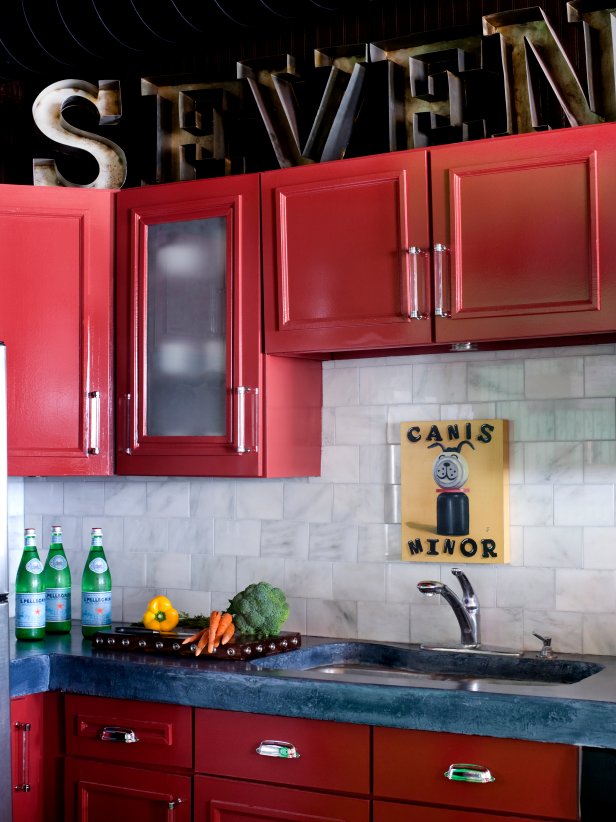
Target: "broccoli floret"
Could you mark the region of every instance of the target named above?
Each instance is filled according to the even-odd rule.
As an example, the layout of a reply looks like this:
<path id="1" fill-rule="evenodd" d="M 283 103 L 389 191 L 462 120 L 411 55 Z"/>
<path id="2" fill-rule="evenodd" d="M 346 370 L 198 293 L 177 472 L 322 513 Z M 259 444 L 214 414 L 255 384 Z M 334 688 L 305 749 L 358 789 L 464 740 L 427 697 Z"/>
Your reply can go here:
<path id="1" fill-rule="evenodd" d="M 235 625 L 238 633 L 260 638 L 277 635 L 289 615 L 289 607 L 283 591 L 266 582 L 261 582 L 250 585 L 231 599 L 227 610 L 233 615 Z"/>

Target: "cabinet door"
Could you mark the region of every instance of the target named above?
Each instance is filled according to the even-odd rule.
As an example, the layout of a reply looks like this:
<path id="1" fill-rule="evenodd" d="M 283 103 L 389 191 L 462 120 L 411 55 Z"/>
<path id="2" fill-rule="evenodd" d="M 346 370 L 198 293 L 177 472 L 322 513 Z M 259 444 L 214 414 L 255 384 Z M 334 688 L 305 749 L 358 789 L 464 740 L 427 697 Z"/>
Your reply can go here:
<path id="1" fill-rule="evenodd" d="M 113 241 L 113 191 L 2 185 L 0 189 L 0 229 L 1 261 L 0 338 L 6 342 L 8 379 L 8 453 L 10 475 L 102 475 L 111 474 L 110 429 L 111 368 L 110 353 Z"/>
<path id="2" fill-rule="evenodd" d="M 261 388 L 260 315 L 259 182 L 257 175 L 123 190 L 118 194 L 117 381 L 118 390 L 116 474 L 258 475 L 262 464 L 259 440 Z"/>
<path id="3" fill-rule="evenodd" d="M 233 780 L 195 776 L 194 822 L 275 822 L 360 822 L 370 822 L 370 802 L 366 800 L 257 784 Z"/>
<path id="4" fill-rule="evenodd" d="M 65 758 L 65 822 L 103 822 L 131 820 L 135 822 L 191 822 L 191 777 L 170 774 L 152 769 L 141 769 L 89 760 Z"/>
<path id="5" fill-rule="evenodd" d="M 44 751 L 43 710 L 44 694 L 11 699 L 11 720 L 12 742 L 11 747 L 13 786 L 13 822 L 42 822 L 44 789 L 43 782 L 43 755 Z"/>
<path id="6" fill-rule="evenodd" d="M 612 183 L 616 169 L 616 125 L 607 124 L 437 148 L 430 152 L 435 284 L 436 341 L 494 340 L 592 333 L 614 330 L 616 310 L 616 233 L 612 225 L 616 206 L 616 189 Z"/>
<path id="7" fill-rule="evenodd" d="M 262 179 L 263 245 L 266 352 L 321 352 L 369 349 L 430 342 L 432 324 L 428 318 L 430 309 L 428 237 L 427 152 L 420 150 L 309 166 L 266 173 Z"/>

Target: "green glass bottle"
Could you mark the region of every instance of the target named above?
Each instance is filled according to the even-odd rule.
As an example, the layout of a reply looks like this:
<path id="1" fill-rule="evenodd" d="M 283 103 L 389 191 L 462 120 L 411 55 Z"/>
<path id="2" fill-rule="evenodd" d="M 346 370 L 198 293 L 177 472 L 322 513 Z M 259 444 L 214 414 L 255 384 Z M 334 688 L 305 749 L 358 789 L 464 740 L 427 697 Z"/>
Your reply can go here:
<path id="1" fill-rule="evenodd" d="M 45 624 L 47 633 L 56 634 L 68 633 L 71 629 L 71 573 L 63 547 L 62 530 L 61 526 L 53 525 L 52 530 L 51 542 L 44 569 L 44 576 L 46 591 L 46 619 Z"/>
<path id="2" fill-rule="evenodd" d="M 18 640 L 42 640 L 45 635 L 45 585 L 42 562 L 40 560 L 36 546 L 36 531 L 32 528 L 25 528 L 25 545 L 22 557 L 17 572 L 15 588 L 15 633 Z"/>
<path id="3" fill-rule="evenodd" d="M 103 548 L 102 528 L 92 528 L 91 535 L 91 545 L 82 576 L 82 632 L 84 637 L 90 637 L 98 631 L 111 629 L 112 597 L 112 580 L 108 565 Z"/>

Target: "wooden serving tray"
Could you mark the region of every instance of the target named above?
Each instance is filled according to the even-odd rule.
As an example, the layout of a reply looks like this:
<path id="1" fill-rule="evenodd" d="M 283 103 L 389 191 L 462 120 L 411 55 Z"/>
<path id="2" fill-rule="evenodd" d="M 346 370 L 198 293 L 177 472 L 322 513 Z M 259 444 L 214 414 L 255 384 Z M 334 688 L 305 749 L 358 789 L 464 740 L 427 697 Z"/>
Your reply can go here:
<path id="1" fill-rule="evenodd" d="M 277 636 L 258 640 L 240 635 L 234 636 L 227 645 L 218 647 L 211 655 L 205 649 L 199 657 L 195 657 L 196 643 L 181 644 L 187 636 L 191 636 L 197 631 L 190 629 L 180 629 L 174 632 L 165 633 L 128 627 L 120 628 L 110 631 L 99 631 L 91 637 L 93 646 L 98 650 L 122 652 L 152 653 L 179 656 L 187 656 L 206 661 L 210 659 L 225 660 L 248 660 L 295 650 L 301 646 L 301 635 L 296 632 L 282 632 Z"/>

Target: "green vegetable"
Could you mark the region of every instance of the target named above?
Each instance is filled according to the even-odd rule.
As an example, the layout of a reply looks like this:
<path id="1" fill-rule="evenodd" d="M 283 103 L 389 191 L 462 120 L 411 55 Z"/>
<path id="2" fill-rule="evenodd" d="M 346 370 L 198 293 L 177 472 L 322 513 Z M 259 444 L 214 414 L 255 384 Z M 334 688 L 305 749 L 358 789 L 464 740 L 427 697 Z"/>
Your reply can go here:
<path id="1" fill-rule="evenodd" d="M 250 585 L 231 599 L 227 611 L 231 613 L 238 633 L 259 638 L 277 635 L 289 615 L 289 606 L 282 590 L 264 581 Z"/>

